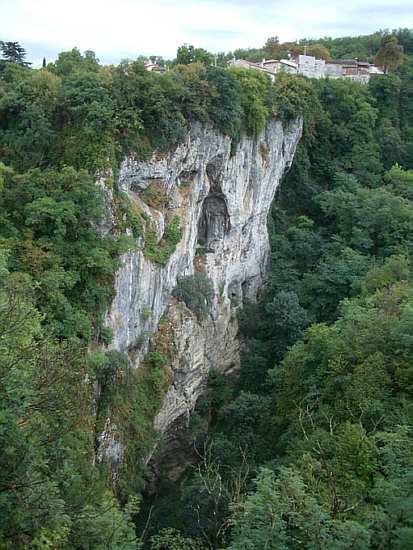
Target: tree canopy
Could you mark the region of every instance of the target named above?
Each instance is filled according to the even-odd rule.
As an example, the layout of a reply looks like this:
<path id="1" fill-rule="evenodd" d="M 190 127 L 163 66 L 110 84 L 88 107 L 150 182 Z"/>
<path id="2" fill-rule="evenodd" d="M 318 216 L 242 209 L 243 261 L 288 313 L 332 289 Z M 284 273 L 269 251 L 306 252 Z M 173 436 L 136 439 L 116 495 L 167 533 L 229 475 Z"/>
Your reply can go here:
<path id="1" fill-rule="evenodd" d="M 373 76 L 367 86 L 348 80 L 312 79 L 282 72 L 273 81 L 259 71 L 225 67 L 228 54 L 213 55 L 187 44 L 180 48 L 173 67 L 162 75 L 146 70 L 143 58 L 103 67 L 92 51 L 62 51 L 56 61 L 34 71 L 25 60 L 25 50 L 16 42 L 1 42 L 0 103 L 0 459 L 0 548 L 21 550 L 43 548 L 70 550 L 250 548 L 408 550 L 411 534 L 408 501 L 408 420 L 413 350 L 411 288 L 412 180 L 411 108 L 412 34 L 407 28 L 354 38 L 306 40 L 280 44 L 277 37 L 267 40 L 266 48 L 235 49 L 234 55 L 254 61 L 304 49 L 328 50 L 333 58 L 382 59 L 386 74 Z M 208 377 L 208 390 L 191 415 L 188 437 L 193 437 L 199 462 L 175 484 L 160 478 L 155 496 L 146 494 L 147 457 L 163 444 L 152 423 L 172 377 L 168 363 L 175 352 L 170 341 L 153 347 L 167 330 L 160 324 L 156 335 L 145 330 L 137 347 L 130 354 L 107 348 L 113 336 L 102 320 L 114 292 L 114 277 L 124 251 L 139 246 L 144 257 L 165 267 L 184 232 L 178 214 L 168 220 L 162 237 L 147 214 L 117 188 L 117 170 L 125 154 L 141 161 L 185 142 L 191 121 L 213 124 L 231 140 L 231 155 L 236 152 L 243 131 L 256 139 L 270 116 L 278 117 L 286 129 L 295 118 L 303 117 L 303 134 L 290 169 L 284 175 L 267 219 L 271 251 L 269 276 L 257 302 L 231 307 L 231 323 L 238 323 L 241 358 L 240 371 L 227 377 L 215 364 Z M 213 284 L 203 273 L 179 278 L 173 295 L 188 306 L 201 324 L 214 298 Z M 124 456 L 116 473 L 96 451 L 113 425 Z M 156 181 L 147 196 L 148 206 L 159 205 L 166 198 Z M 97 180 L 103 175 L 112 200 L 109 230 L 107 201 Z M 131 361 L 149 342 L 152 347 L 136 370 Z"/>
<path id="2" fill-rule="evenodd" d="M 375 65 L 383 69 L 383 71 L 387 74 L 390 69 L 394 69 L 401 64 L 403 57 L 403 46 L 398 44 L 397 39 L 393 34 L 389 36 L 383 36 L 380 43 L 380 48 L 376 55 L 375 60 Z"/>

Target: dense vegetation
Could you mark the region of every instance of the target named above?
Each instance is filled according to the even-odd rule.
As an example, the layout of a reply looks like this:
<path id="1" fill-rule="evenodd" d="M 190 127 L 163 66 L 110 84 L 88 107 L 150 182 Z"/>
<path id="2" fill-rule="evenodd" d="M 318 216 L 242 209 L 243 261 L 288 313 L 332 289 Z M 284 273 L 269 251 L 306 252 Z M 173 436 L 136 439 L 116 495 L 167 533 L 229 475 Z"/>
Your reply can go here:
<path id="1" fill-rule="evenodd" d="M 409 477 L 408 439 L 412 364 L 412 319 L 409 259 L 411 251 L 412 211 L 411 87 L 408 58 L 398 71 L 372 79 L 368 87 L 346 81 L 319 80 L 308 83 L 306 100 L 311 102 L 311 112 L 303 111 L 307 126 L 290 171 L 285 175 L 268 219 L 272 256 L 271 272 L 264 295 L 258 304 L 247 304 L 239 314 L 241 336 L 244 346 L 240 376 L 231 381 L 215 370 L 210 375 L 210 394 L 197 408 L 192 420 L 199 431 L 198 448 L 202 460 L 182 489 L 167 487 L 156 502 L 149 500 L 153 524 L 177 529 L 181 535 L 208 547 L 253 548 L 382 549 L 408 548 L 411 535 L 408 481 Z M 209 432 L 203 433 L 205 416 L 211 420 Z"/>
<path id="2" fill-rule="evenodd" d="M 103 67 L 91 52 L 67 51 L 41 70 L 29 69 L 21 46 L 1 43 L 4 57 L 0 66 L 0 431 L 0 548 L 133 549 L 145 543 L 148 548 L 372 548 L 407 549 L 409 530 L 407 503 L 408 398 L 412 352 L 409 260 L 412 176 L 411 33 L 406 30 L 395 33 L 406 54 L 402 65 L 365 86 L 347 81 L 310 80 L 281 73 L 274 84 L 260 72 L 210 66 L 209 53 L 186 45 L 179 49 L 175 67 L 162 76 L 146 71 L 142 62 Z M 122 250 L 137 245 L 151 259 L 164 266 L 183 233 L 175 216 L 160 242 L 149 220 L 117 189 L 116 170 L 125 153 L 146 159 L 152 150 L 174 147 L 185 139 L 191 120 L 210 121 L 231 138 L 234 153 L 242 131 L 260 133 L 268 116 L 278 116 L 285 124 L 301 114 L 305 120 L 305 131 L 290 172 L 285 176 L 268 220 L 272 252 L 271 274 L 260 304 L 247 304 L 239 317 L 244 349 L 240 377 L 231 381 L 213 370 L 209 394 L 194 415 L 193 424 L 198 425 L 201 462 L 182 489 L 170 488 L 150 509 L 149 519 L 139 504 L 146 474 L 142 461 L 157 439 L 151 424 L 167 384 L 167 353 L 150 352 L 139 372 L 132 370 L 128 356 L 115 352 L 103 353 L 99 345 L 112 338 L 100 319 L 113 295 L 113 278 Z M 130 443 L 114 490 L 105 461 L 96 462 L 96 439 L 104 430 L 108 409 Z M 369 37 L 320 42 L 336 57 L 347 57 L 364 43 L 367 58 L 378 53 L 383 32 Z M 176 292 L 201 318 L 206 314 L 198 294 L 211 292 L 206 280 L 180 279 Z M 103 173 L 114 188 L 116 225 L 108 234 L 98 230 L 106 214 L 102 193 L 94 180 Z M 211 420 L 211 432 L 202 435 L 205 417 Z M 169 528 L 154 535 L 154 526 Z M 124 236 L 129 226 L 134 238 Z M 100 386 L 99 398 L 92 387 Z"/>

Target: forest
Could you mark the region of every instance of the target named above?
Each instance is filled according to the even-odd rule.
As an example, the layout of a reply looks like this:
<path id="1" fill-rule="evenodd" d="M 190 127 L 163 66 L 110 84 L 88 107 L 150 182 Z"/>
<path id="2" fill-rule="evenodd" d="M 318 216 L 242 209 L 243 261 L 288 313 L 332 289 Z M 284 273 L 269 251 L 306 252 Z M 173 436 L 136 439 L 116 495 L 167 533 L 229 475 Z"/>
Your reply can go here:
<path id="1" fill-rule="evenodd" d="M 385 75 L 373 76 L 368 84 L 278 73 L 274 82 L 258 71 L 224 67 L 233 53 L 218 55 L 218 67 L 208 51 L 183 45 L 163 76 L 147 71 L 140 60 L 102 67 L 92 51 L 68 50 L 39 70 L 31 69 L 20 44 L 1 42 L 0 81 L 0 448 L 0 550 L 41 549 L 93 550 L 164 549 L 407 550 L 412 537 L 409 452 L 413 343 L 411 253 L 413 172 L 412 125 L 413 42 L 411 29 L 399 29 L 363 37 L 317 40 L 334 60 L 351 57 L 373 61 L 388 37 L 393 35 L 404 53 Z M 230 139 L 235 153 L 243 132 L 258 136 L 269 117 L 278 117 L 284 124 L 303 116 L 305 127 L 290 170 L 283 176 L 268 218 L 271 253 L 270 273 L 258 303 L 246 303 L 237 312 L 242 349 L 241 370 L 233 377 L 211 370 L 208 394 L 191 416 L 199 460 L 176 485 L 161 479 L 155 496 L 144 492 L 148 473 L 144 463 L 157 438 L 152 422 L 165 394 L 165 357 L 157 351 L 149 352 L 139 373 L 133 369 L 126 354 L 102 349 L 113 338 L 102 317 L 114 295 L 114 278 L 122 254 L 143 234 L 147 257 L 165 266 L 182 234 L 173 223 L 161 250 L 154 245 L 150 228 L 118 188 L 117 171 L 126 154 L 145 161 L 155 150 L 163 152 L 185 142 L 191 121 L 211 122 Z M 115 487 L 106 461 L 96 459 L 96 443 L 110 406 L 126 417 L 125 432 L 131 443 Z M 107 214 L 102 190 L 94 183 L 102 173 L 112 187 L 116 205 L 116 230 L 105 234 L 99 229 Z M 278 41 L 270 38 L 262 49 L 233 52 L 252 61 Z M 93 387 L 102 387 L 98 401 Z M 294 46 L 313 45 L 304 39 Z"/>

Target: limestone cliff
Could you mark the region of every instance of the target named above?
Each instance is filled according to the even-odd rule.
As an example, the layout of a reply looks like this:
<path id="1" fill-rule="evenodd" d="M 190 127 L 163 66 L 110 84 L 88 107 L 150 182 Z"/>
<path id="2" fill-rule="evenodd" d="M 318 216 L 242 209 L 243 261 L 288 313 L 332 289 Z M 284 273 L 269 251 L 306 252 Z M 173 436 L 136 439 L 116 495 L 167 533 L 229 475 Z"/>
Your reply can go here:
<path id="1" fill-rule="evenodd" d="M 291 165 L 295 149 L 302 132 L 302 121 L 296 121 L 284 129 L 280 121 L 273 118 L 268 120 L 263 133 L 255 138 L 244 135 L 234 156 L 230 155 L 231 141 L 210 125 L 192 124 L 186 143 L 165 154 L 156 153 L 146 162 L 139 162 L 131 158 L 125 159 L 119 173 L 119 186 L 141 210 L 150 223 L 156 223 L 159 241 L 174 217 L 179 215 L 183 236 L 165 267 L 148 259 L 139 248 L 124 255 L 121 268 L 116 275 L 116 296 L 105 318 L 106 325 L 113 329 L 114 337 L 109 349 L 127 352 L 138 350 L 134 355 L 137 369 L 146 349 L 142 335 L 157 331 L 159 320 L 163 316 L 162 330 L 167 330 L 169 342 L 176 350 L 172 366 L 173 379 L 154 424 L 164 434 L 166 451 L 182 444 L 189 437 L 189 414 L 205 391 L 210 367 L 227 371 L 239 365 L 239 345 L 236 339 L 237 325 L 234 309 L 246 299 L 254 300 L 266 276 L 270 252 L 266 225 L 268 212 L 277 186 L 286 168 Z M 198 269 L 204 270 L 214 283 L 215 301 L 207 321 L 198 324 L 195 316 L 181 304 L 170 298 L 178 276 L 193 274 Z M 102 446 L 112 462 L 119 461 L 121 450 L 118 445 L 108 444 Z M 180 463 L 176 459 L 168 462 L 172 478 L 180 473 Z M 110 433 L 102 434 L 102 444 L 111 440 Z M 110 218 L 108 218 L 106 230 L 110 229 Z M 136 246 L 143 246 L 139 238 Z"/>

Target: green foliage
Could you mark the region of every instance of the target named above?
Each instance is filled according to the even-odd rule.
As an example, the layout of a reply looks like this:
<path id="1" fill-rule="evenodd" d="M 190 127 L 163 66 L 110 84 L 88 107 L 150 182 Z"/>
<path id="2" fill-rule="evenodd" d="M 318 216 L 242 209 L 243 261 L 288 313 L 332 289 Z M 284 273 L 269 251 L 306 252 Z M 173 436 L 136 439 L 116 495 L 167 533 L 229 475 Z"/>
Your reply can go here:
<path id="1" fill-rule="evenodd" d="M 401 197 L 395 195 L 386 188 L 372 189 L 359 189 L 354 193 L 347 193 L 341 190 L 325 191 L 316 198 L 323 211 L 332 222 L 333 227 L 348 246 L 365 254 L 372 253 L 378 256 L 387 256 L 400 252 L 405 252 L 408 245 L 412 229 L 412 212 L 409 202 Z"/>
<path id="2" fill-rule="evenodd" d="M 171 63 L 171 67 L 178 65 L 187 65 L 199 62 L 205 65 L 211 65 L 213 58 L 212 54 L 211 54 L 202 48 L 196 48 L 192 45 L 185 44 L 177 49 L 177 56 L 175 60 Z"/>
<path id="3" fill-rule="evenodd" d="M 99 65 L 94 52 L 89 50 L 85 51 L 83 56 L 77 48 L 74 48 L 70 51 L 59 53 L 58 58 L 55 62 L 48 65 L 47 70 L 61 76 L 65 76 L 78 71 L 92 72 L 97 73 L 99 68 Z"/>
<path id="4" fill-rule="evenodd" d="M 221 131 L 232 138 L 232 152 L 235 152 L 240 137 L 243 112 L 240 103 L 240 98 L 241 88 L 237 79 L 231 71 L 225 71 L 213 66 L 209 66 L 205 69 L 209 83 L 217 90 L 217 95 L 211 100 L 210 115 L 212 119 Z"/>
<path id="5" fill-rule="evenodd" d="M 400 377 L 403 370 L 408 365 L 396 355 L 397 344 L 395 338 L 403 305 L 406 300 L 406 283 L 403 279 L 405 272 L 396 268 L 389 277 L 390 263 L 383 267 L 381 271 L 367 276 L 366 281 L 374 280 L 366 297 L 342 301 L 340 317 L 333 326 L 314 325 L 306 331 L 306 344 L 298 343 L 286 354 L 281 369 L 277 368 L 272 373 L 281 410 L 290 410 L 294 403 L 306 402 L 312 407 L 316 399 L 319 407 L 323 403 L 334 409 L 338 418 L 347 419 L 350 412 L 355 418 L 362 410 L 364 424 L 371 430 L 378 417 L 387 418 L 387 411 L 395 408 L 389 390 L 391 386 L 395 392 L 406 392 L 406 379 Z M 394 258 L 392 263 L 395 268 L 400 259 Z M 391 281 L 388 285 L 383 284 L 386 279 Z"/>
<path id="6" fill-rule="evenodd" d="M 405 28 L 398 28 L 390 32 L 388 29 L 378 31 L 370 35 L 352 37 L 348 36 L 338 38 L 326 37 L 315 39 L 300 39 L 299 45 L 311 45 L 318 42 L 328 49 L 332 58 L 338 60 L 358 58 L 361 61 L 368 61 L 372 64 L 380 47 L 381 39 L 385 36 L 394 35 L 399 43 L 402 45 L 406 54 L 411 55 L 413 51 L 412 44 L 412 33 L 411 29 Z"/>
<path id="7" fill-rule="evenodd" d="M 318 59 L 323 59 L 327 61 L 332 59 L 329 52 L 325 46 L 321 44 L 317 43 L 316 44 L 312 44 L 306 48 L 306 55 L 312 56 Z M 297 48 L 292 50 L 292 55 L 304 54 L 304 48 L 305 47 L 301 46 Z"/>
<path id="8" fill-rule="evenodd" d="M 212 425 L 216 424 L 218 417 L 218 411 L 231 400 L 231 392 L 228 383 L 228 378 L 225 374 L 213 368 L 209 371 L 208 380 L 208 386 L 209 390 L 208 394 L 197 406 L 195 415 L 200 415 L 204 417 L 210 416 Z"/>
<path id="9" fill-rule="evenodd" d="M 205 121 L 209 113 L 211 101 L 218 96 L 214 86 L 211 85 L 206 76 L 206 70 L 205 65 L 200 61 L 188 64 L 178 65 L 174 70 L 174 74 L 179 76 L 184 87 L 185 93 L 182 105 L 183 114 L 187 120 L 196 120 Z"/>
<path id="10" fill-rule="evenodd" d="M 100 221 L 105 214 L 102 192 L 93 182 L 92 178 L 84 171 L 77 172 L 70 166 L 59 171 L 51 170 L 43 172 L 37 169 L 12 178 L 3 190 L 3 198 L 0 209 L 0 214 L 7 223 L 3 224 L 0 235 L 11 251 L 10 270 L 28 273 L 37 283 L 36 291 L 39 310 L 45 315 L 44 322 L 58 336 L 68 338 L 79 336 L 88 339 L 93 335 L 92 315 L 102 314 L 112 296 L 114 271 L 119 264 L 119 254 L 124 248 L 123 240 L 110 235 L 103 236 L 97 228 Z"/>
<path id="11" fill-rule="evenodd" d="M 0 196 L 1 198 L 1 193 L 5 182 L 13 175 L 13 171 L 10 167 L 6 166 L 2 163 L 0 163 Z"/>
<path id="12" fill-rule="evenodd" d="M 298 75 L 294 75 L 281 71 L 276 76 L 275 82 L 270 88 L 268 94 L 269 110 L 270 114 L 279 117 L 285 124 L 303 115 L 307 119 L 310 113 L 313 118 L 316 114 L 318 106 L 312 89 L 308 80 Z"/>
<path id="13" fill-rule="evenodd" d="M 377 66 L 381 67 L 386 74 L 387 74 L 389 70 L 396 68 L 397 66 L 401 64 L 403 57 L 403 46 L 398 45 L 397 38 L 393 35 L 383 36 L 380 42 L 380 48 L 376 55 L 374 63 Z"/>
<path id="14" fill-rule="evenodd" d="M 151 543 L 150 550 L 200 550 L 201 546 L 195 540 L 190 537 L 186 537 L 182 536 L 179 532 L 174 529 L 168 528 L 170 529 L 164 529 L 158 534 L 151 537 Z"/>
<path id="15" fill-rule="evenodd" d="M 294 57 L 304 54 L 304 45 L 300 46 L 296 43 L 291 42 L 279 43 L 279 38 L 276 36 L 268 39 L 265 45 L 265 53 L 267 58 L 274 59 L 280 59 L 287 56 L 288 54 Z M 328 50 L 323 44 L 317 43 L 306 46 L 306 55 L 313 56 L 318 59 L 330 60 L 332 59 Z"/>
<path id="16" fill-rule="evenodd" d="M 2 52 L 2 59 L 0 63 L 0 73 L 4 68 L 6 63 L 14 63 L 18 64 L 22 66 L 28 66 L 32 64 L 25 61 L 26 53 L 25 49 L 17 42 L 8 42 L 0 41 L 0 49 Z"/>
<path id="17" fill-rule="evenodd" d="M 308 308 L 321 321 L 330 322 L 336 318 L 338 305 L 341 301 L 352 293 L 352 289 L 374 264 L 374 261 L 370 258 L 362 255 L 349 248 L 345 248 L 339 255 L 327 255 L 319 261 L 315 269 L 304 274 L 302 280 L 298 286 L 298 292 L 302 304 Z"/>
<path id="18" fill-rule="evenodd" d="M 150 223 L 145 232 L 145 245 L 143 251 L 147 257 L 165 267 L 169 260 L 171 255 L 175 252 L 177 244 L 180 242 L 183 234 L 183 228 L 180 227 L 180 217 L 176 215 L 168 227 L 159 243 L 157 245 L 157 237 L 156 226 L 154 223 Z"/>
<path id="19" fill-rule="evenodd" d="M 221 281 L 223 282 L 219 285 L 219 296 L 222 297 L 224 292 L 225 285 L 225 281 Z"/>
<path id="20" fill-rule="evenodd" d="M 233 448 L 239 450 L 248 450 L 248 458 L 250 463 L 255 460 L 260 462 L 271 456 L 266 439 L 268 432 L 268 428 L 271 424 L 270 418 L 271 402 L 271 397 L 259 395 L 253 393 L 241 391 L 235 399 L 219 411 L 219 418 L 222 423 L 228 436 L 228 444 Z M 216 440 L 213 445 L 215 457 L 217 455 Z"/>
<path id="21" fill-rule="evenodd" d="M 311 496 L 307 494 L 305 485 L 297 473 L 290 469 L 282 469 L 277 479 L 272 471 L 262 468 L 255 481 L 256 491 L 249 494 L 243 503 L 234 505 L 235 517 L 235 525 L 232 537 L 233 541 L 229 548 L 233 550 L 252 548 L 257 549 L 281 549 L 316 548 L 322 550 L 332 549 L 357 548 L 361 550 L 369 547 L 370 536 L 367 529 L 355 522 L 346 520 L 331 520 L 328 516 Z"/>
<path id="22" fill-rule="evenodd" d="M 257 63 L 261 62 L 264 56 L 264 50 L 261 48 L 253 48 L 239 48 L 234 50 L 233 54 L 236 58 L 240 58 L 250 62 Z"/>
<path id="23" fill-rule="evenodd" d="M 131 218 L 131 222 L 130 220 L 133 236 L 136 239 L 140 237 L 144 234 L 144 228 L 141 219 L 142 218 L 138 215 L 132 215 Z"/>
<path id="24" fill-rule="evenodd" d="M 28 278 L 18 274 L 3 272 L 0 290 L 0 442 L 3 452 L 0 461 L 0 539 L 3 548 L 85 548 L 110 541 L 112 548 L 132 548 L 135 538 L 128 514 L 122 511 L 105 489 L 105 480 L 97 468 L 92 466 L 93 448 L 89 428 L 92 393 L 91 385 L 84 382 L 88 364 L 86 350 L 80 346 L 57 342 L 44 336 L 40 325 L 41 317 L 35 308 L 35 289 Z"/>
<path id="25" fill-rule="evenodd" d="M 152 351 L 146 355 L 143 365 L 138 371 L 133 368 L 128 357 L 118 351 L 111 351 L 106 353 L 97 366 L 100 372 L 98 378 L 101 388 L 95 427 L 96 438 L 102 435 L 108 417 L 118 426 L 117 438 L 126 448 L 121 467 L 121 474 L 118 486 L 118 496 L 123 503 L 127 502 L 129 496 L 139 493 L 144 485 L 145 466 L 144 461 L 156 442 L 157 436 L 153 426 L 153 419 L 160 407 L 167 385 L 166 375 L 164 369 L 166 358 L 157 351 Z"/>
<path id="26" fill-rule="evenodd" d="M 412 201 L 413 181 L 413 170 L 403 170 L 401 166 L 396 163 L 385 175 L 384 179 L 386 183 L 391 184 L 394 188 L 394 192 L 401 195 L 406 198 Z"/>
<path id="27" fill-rule="evenodd" d="M 202 271 L 193 275 L 183 276 L 178 278 L 176 287 L 172 291 L 173 296 L 179 300 L 185 302 L 186 306 L 194 313 L 199 321 L 203 320 L 207 317 L 214 298 L 214 291 L 212 282 Z"/>
<path id="28" fill-rule="evenodd" d="M 247 130 L 254 134 L 258 134 L 262 132 L 268 115 L 267 102 L 268 89 L 270 85 L 270 79 L 264 74 L 259 71 L 249 70 L 241 67 L 239 68 L 232 67 L 231 69 L 241 86 L 240 99 L 240 105 L 243 110 L 245 123 Z"/>

